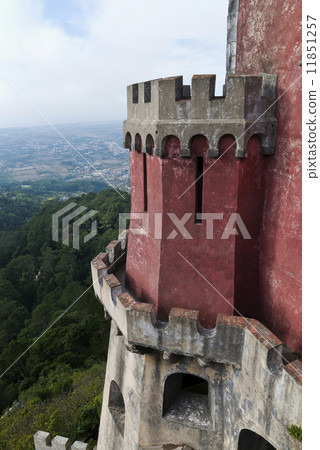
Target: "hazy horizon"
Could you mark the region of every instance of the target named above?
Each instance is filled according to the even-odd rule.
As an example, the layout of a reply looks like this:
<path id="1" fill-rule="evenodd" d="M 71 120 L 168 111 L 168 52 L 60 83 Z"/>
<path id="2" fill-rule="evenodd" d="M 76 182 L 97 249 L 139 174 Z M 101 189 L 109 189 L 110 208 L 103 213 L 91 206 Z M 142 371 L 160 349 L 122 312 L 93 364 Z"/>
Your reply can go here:
<path id="1" fill-rule="evenodd" d="M 126 86 L 133 83 L 175 75 L 184 75 L 184 84 L 189 84 L 193 74 L 212 73 L 217 75 L 217 92 L 219 93 L 224 82 L 227 16 L 228 0 L 217 2 L 206 0 L 196 3 L 189 0 L 161 1 L 135 0 L 76 0 L 2 0 L 0 7 L 0 38 L 5 44 L 0 47 L 1 68 L 0 73 L 0 129 L 46 125 L 44 121 L 34 109 L 38 110 L 49 122 L 57 124 L 124 120 L 126 115 Z"/>

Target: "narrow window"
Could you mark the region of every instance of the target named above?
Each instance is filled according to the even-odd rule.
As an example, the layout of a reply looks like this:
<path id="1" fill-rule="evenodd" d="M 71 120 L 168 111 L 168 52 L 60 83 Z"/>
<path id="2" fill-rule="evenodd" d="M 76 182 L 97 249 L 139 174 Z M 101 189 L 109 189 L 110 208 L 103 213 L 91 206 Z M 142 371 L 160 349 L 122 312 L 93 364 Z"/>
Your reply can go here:
<path id="1" fill-rule="evenodd" d="M 151 102 L 151 82 L 149 81 L 144 83 L 144 102 L 147 103 Z"/>
<path id="2" fill-rule="evenodd" d="M 122 436 L 124 436 L 125 418 L 125 405 L 122 393 L 117 383 L 112 379 L 110 386 L 109 396 L 109 400 L 108 404 L 109 410 Z"/>
<path id="3" fill-rule="evenodd" d="M 147 185 L 147 166 L 146 153 L 143 153 L 143 170 L 144 188 L 144 211 L 148 211 L 148 204 Z"/>
<path id="4" fill-rule="evenodd" d="M 131 146 L 132 142 L 131 134 L 128 132 L 127 131 L 125 138 L 124 148 L 129 149 L 131 150 Z"/>
<path id="5" fill-rule="evenodd" d="M 132 102 L 134 103 L 138 103 L 139 101 L 139 89 L 138 84 L 133 84 L 132 87 Z"/>
<path id="6" fill-rule="evenodd" d="M 197 157 L 196 160 L 196 174 L 195 191 L 196 189 L 195 198 L 195 223 L 202 223 L 202 218 L 198 218 L 196 214 L 202 214 L 203 192 L 203 157 Z"/>

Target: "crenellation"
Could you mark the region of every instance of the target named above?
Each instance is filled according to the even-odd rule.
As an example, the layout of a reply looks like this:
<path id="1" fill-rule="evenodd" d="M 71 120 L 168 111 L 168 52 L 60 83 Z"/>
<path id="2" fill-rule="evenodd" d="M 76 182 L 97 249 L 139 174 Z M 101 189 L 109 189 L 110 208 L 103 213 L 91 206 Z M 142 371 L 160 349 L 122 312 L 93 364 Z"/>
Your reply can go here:
<path id="1" fill-rule="evenodd" d="M 282 357 L 282 343 L 271 331 L 258 321 L 254 319 L 234 316 L 218 315 L 216 327 L 212 329 L 204 329 L 199 322 L 199 311 L 177 308 L 171 308 L 168 322 L 155 322 L 154 306 L 152 304 L 140 302 L 122 286 L 114 274 L 103 277 L 103 285 L 94 285 L 96 295 L 109 315 L 116 323 L 120 331 L 130 345 L 152 348 L 172 354 L 179 354 L 231 365 L 242 367 L 242 354 L 246 335 L 250 335 L 257 344 L 259 353 L 264 355 L 265 367 L 274 372 L 281 372 L 283 368 Z"/>
<path id="2" fill-rule="evenodd" d="M 35 450 L 88 450 L 88 444 L 81 441 L 75 441 L 70 447 L 69 439 L 58 435 L 51 439 L 50 433 L 39 430 L 34 434 L 34 442 Z"/>
<path id="3" fill-rule="evenodd" d="M 120 240 L 116 240 L 118 241 L 113 241 L 106 247 L 106 251 L 108 258 L 108 262 L 110 265 L 114 263 L 120 257 L 122 253 L 122 244 Z"/>
<path id="4" fill-rule="evenodd" d="M 122 251 L 125 251 L 127 246 L 128 236 L 129 230 L 125 229 L 127 230 L 124 230 L 119 234 L 118 239 L 121 243 L 121 247 Z"/>
<path id="5" fill-rule="evenodd" d="M 108 370 L 104 390 L 105 394 L 102 424 L 99 435 L 99 448 L 127 448 L 165 448 L 167 443 L 181 444 L 186 442 L 192 449 L 238 449 L 239 432 L 243 429 L 253 430 L 279 448 L 301 449 L 300 445 L 293 442 L 286 430 L 287 423 L 301 424 L 300 404 L 301 394 L 301 386 L 285 370 L 278 374 L 265 368 L 265 351 L 259 352 L 260 344 L 247 330 L 247 324 L 233 316 L 224 316 L 218 321 L 227 329 L 235 331 L 240 329 L 246 333 L 245 366 L 239 368 L 230 366 L 227 362 L 215 362 L 199 357 L 188 357 L 157 349 L 145 352 L 137 351 L 134 346 L 128 346 L 126 337 L 118 333 L 116 324 L 112 320 L 110 338 L 110 347 L 108 359 Z M 179 378 L 190 375 L 198 377 L 208 385 L 207 401 L 210 406 L 207 418 L 211 423 L 210 429 L 205 428 L 201 421 L 196 425 L 188 426 L 179 404 Z M 125 423 L 124 432 L 120 433 L 109 406 L 110 395 L 115 382 L 122 394 L 125 407 Z M 172 312 L 172 316 L 179 317 L 193 316 L 193 312 L 177 309 Z M 182 403 L 192 417 L 197 413 L 191 396 L 187 405 Z M 164 413 L 164 400 L 171 402 L 170 414 Z M 177 382 L 170 385 L 166 382 L 171 376 L 176 378 Z"/>
<path id="6" fill-rule="evenodd" d="M 128 119 L 153 121 L 151 120 L 174 120 L 181 119 L 185 120 L 224 119 L 244 119 L 254 112 L 257 105 L 261 108 L 265 106 L 269 106 L 266 116 L 273 119 L 274 108 L 265 103 L 275 98 L 277 76 L 269 74 L 261 73 L 255 76 L 235 75 L 227 75 L 225 95 L 221 96 L 215 96 L 216 75 L 194 75 L 192 79 L 192 86 L 184 85 L 182 76 L 158 79 L 128 86 Z M 148 92 L 148 102 L 143 101 L 142 92 Z M 257 89 L 253 96 L 248 95 L 255 85 Z M 138 102 L 132 102 L 133 98 L 138 99 Z M 246 109 L 243 108 L 246 101 Z"/>
<path id="7" fill-rule="evenodd" d="M 128 87 L 128 118 L 124 123 L 124 140 L 126 148 L 135 148 L 132 144 L 138 135 L 142 142 L 142 151 L 146 153 L 146 145 L 147 136 L 152 136 L 155 145 L 154 154 L 165 158 L 164 144 L 167 137 L 171 135 L 178 137 L 181 143 L 180 155 L 185 158 L 190 156 L 190 142 L 193 137 L 200 134 L 206 136 L 209 142 L 209 157 L 215 158 L 219 156 L 219 142 L 222 136 L 229 134 L 233 135 L 237 142 L 235 157 L 242 158 L 247 156 L 246 145 L 253 134 L 260 134 L 262 141 L 262 154 L 271 154 L 275 153 L 276 120 L 274 116 L 275 105 L 272 103 L 276 94 L 276 76 L 268 74 L 261 73 L 255 76 L 228 75 L 223 96 L 215 96 L 215 75 L 195 75 L 192 79 L 192 87 L 183 85 L 182 76 L 148 81 L 149 102 L 145 103 L 141 99 L 136 103 L 131 102 L 134 86 L 138 86 L 141 93 L 145 90 L 145 83 L 139 83 Z"/>
<path id="8" fill-rule="evenodd" d="M 35 450 L 44 450 L 51 445 L 51 437 L 50 433 L 39 430 L 35 433 L 34 438 Z"/>
<path id="9" fill-rule="evenodd" d="M 70 448 L 69 439 L 65 437 L 59 436 L 57 435 L 52 441 L 52 448 L 56 450 L 69 450 Z"/>
<path id="10" fill-rule="evenodd" d="M 88 446 L 87 444 L 80 441 L 75 441 L 73 445 L 71 446 L 71 450 L 87 450 Z"/>

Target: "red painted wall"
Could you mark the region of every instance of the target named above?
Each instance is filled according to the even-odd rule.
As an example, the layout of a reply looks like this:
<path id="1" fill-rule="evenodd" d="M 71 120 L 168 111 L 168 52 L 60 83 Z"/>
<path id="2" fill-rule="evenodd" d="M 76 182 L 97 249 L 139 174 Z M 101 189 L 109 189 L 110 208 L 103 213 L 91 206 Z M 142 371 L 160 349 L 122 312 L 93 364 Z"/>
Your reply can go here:
<path id="1" fill-rule="evenodd" d="M 128 250 L 126 268 L 126 285 L 131 288 L 138 298 L 146 302 L 154 302 L 158 295 L 161 241 L 154 239 L 154 222 L 155 218 L 154 213 L 162 211 L 162 190 L 160 189 L 162 177 L 162 162 L 160 158 L 152 155 L 146 154 L 148 189 L 148 206 L 150 221 L 150 229 L 148 233 L 136 233 L 137 229 L 141 226 L 141 220 L 132 220 L 130 226 L 130 232 L 128 238 Z M 130 155 L 131 189 L 132 198 L 131 207 L 131 213 L 140 213 L 144 211 L 144 193 L 143 170 L 143 153 L 131 150 Z"/>
<path id="2" fill-rule="evenodd" d="M 261 231 L 263 215 L 263 209 L 265 197 L 265 179 L 266 167 L 271 159 L 261 154 L 261 139 L 257 136 L 253 136 L 249 141 L 247 145 L 248 157 L 239 161 L 238 211 L 250 233 L 251 239 L 246 241 L 239 234 L 236 238 L 235 273 L 235 314 L 240 313 L 246 317 L 251 317 L 258 318 L 260 314 L 260 269 L 259 265 L 260 257 Z"/>
<path id="3" fill-rule="evenodd" d="M 297 351 L 301 350 L 301 108 L 300 60 L 301 11 L 298 2 L 283 2 L 248 0 L 240 0 L 238 26 L 236 72 L 240 74 L 274 73 L 278 75 L 278 96 L 277 109 L 278 129 L 275 155 L 262 157 L 260 140 L 256 135 L 247 143 L 248 157 L 240 160 L 234 157 L 234 138 L 226 135 L 220 142 L 220 154 L 231 147 L 218 161 L 207 157 L 208 145 L 206 137 L 198 136 L 192 141 L 190 158 L 179 157 L 180 142 L 176 137 L 167 138 L 165 158 L 146 154 L 149 225 L 149 233 L 134 234 L 135 220 L 131 224 L 128 247 L 126 283 L 138 298 L 154 304 L 158 319 L 166 320 L 172 306 L 200 310 L 200 322 L 204 327 L 213 328 L 218 313 L 230 314 L 238 312 L 246 316 L 259 319 L 292 348 Z M 197 225 L 194 220 L 196 189 L 194 184 L 179 200 L 179 197 L 196 179 L 196 159 L 199 155 L 204 158 L 204 170 L 210 168 L 203 178 L 203 213 L 223 213 L 223 220 L 214 221 L 213 239 L 206 239 L 206 222 Z M 130 153 L 132 196 L 132 212 L 144 212 L 143 154 L 133 149 Z M 241 235 L 232 236 L 227 240 L 220 239 L 230 216 L 234 212 L 239 212 L 252 238 L 246 241 Z M 174 213 L 180 220 L 185 213 L 192 214 L 185 226 L 193 239 L 183 239 L 179 232 L 175 239 L 166 239 L 175 228 L 167 213 Z M 155 213 L 162 213 L 162 239 L 155 238 Z"/>
<path id="4" fill-rule="evenodd" d="M 237 195 L 237 162 L 232 149 L 224 155 L 219 162 L 220 167 L 214 165 L 208 170 L 208 175 L 203 177 L 203 213 L 225 213 L 224 220 L 214 221 L 213 239 L 206 239 L 206 222 L 195 224 L 195 197 L 196 189 L 195 184 L 179 199 L 180 195 L 196 181 L 196 158 L 201 155 L 204 159 L 204 172 L 216 161 L 207 156 L 208 152 L 208 143 L 205 137 L 199 136 L 193 139 L 190 158 L 182 158 L 171 147 L 178 147 L 177 139 L 173 138 L 167 142 L 167 156 L 163 160 L 163 174 L 162 178 L 164 197 L 163 209 L 165 213 L 174 212 L 179 219 L 186 213 L 193 213 L 185 226 L 193 239 L 184 239 L 180 234 L 173 240 L 166 239 L 175 228 L 170 218 L 165 215 L 163 225 L 163 238 L 161 251 L 160 284 L 158 303 L 159 315 L 165 319 L 172 306 L 200 310 L 200 323 L 205 327 L 214 327 L 217 313 L 232 314 L 234 298 L 234 276 L 235 236 L 231 236 L 228 240 L 220 240 L 231 212 L 236 211 Z M 224 141 L 224 145 L 232 145 L 234 140 L 227 137 Z M 194 269 L 198 271 L 207 281 L 202 278 Z M 178 254 L 180 253 L 187 261 Z"/>
<path id="5" fill-rule="evenodd" d="M 239 0 L 239 9 L 237 39 L 237 51 L 236 74 L 255 74 L 261 71 L 278 75 L 278 96 L 281 96 L 276 105 L 276 114 L 278 121 L 276 148 L 276 155 L 266 157 L 266 193 L 260 241 L 261 250 L 260 261 L 260 306 L 257 317 L 291 347 L 297 351 L 301 351 L 301 176 L 301 79 L 297 80 L 301 74 L 299 63 L 301 59 L 301 2 L 295 0 L 276 2 L 272 0 Z"/>
<path id="6" fill-rule="evenodd" d="M 221 140 L 219 146 L 221 157 L 218 161 L 208 157 L 208 140 L 203 136 L 196 136 L 192 141 L 190 158 L 179 157 L 180 145 L 178 138 L 170 137 L 166 143 L 166 156 L 162 158 L 147 154 L 149 231 L 148 235 L 130 233 L 128 246 L 127 269 L 127 284 L 137 297 L 154 304 L 159 319 L 166 320 L 172 307 L 178 307 L 200 310 L 200 324 L 208 328 L 214 327 L 217 313 L 232 314 L 234 302 L 237 309 L 248 311 L 248 316 L 254 316 L 259 307 L 258 301 L 259 287 L 259 245 L 262 210 L 264 198 L 264 159 L 260 152 L 260 139 L 252 138 L 248 146 L 249 156 L 242 161 L 234 157 L 235 145 L 234 136 L 226 135 Z M 204 158 L 203 197 L 203 213 L 223 213 L 223 219 L 213 221 L 213 239 L 207 235 L 207 221 L 195 224 L 196 170 L 196 159 L 199 155 Z M 132 212 L 143 212 L 143 186 L 142 153 L 131 151 Z M 227 239 L 221 239 L 231 213 L 240 213 L 253 240 L 244 240 L 241 234 L 231 236 Z M 192 239 L 184 239 L 179 231 L 175 239 L 168 239 L 175 227 L 167 213 L 174 213 L 180 220 L 186 212 L 192 214 L 185 226 Z M 162 213 L 162 239 L 155 239 L 154 226 L 154 213 Z M 137 222 L 133 222 L 132 227 L 137 226 Z"/>

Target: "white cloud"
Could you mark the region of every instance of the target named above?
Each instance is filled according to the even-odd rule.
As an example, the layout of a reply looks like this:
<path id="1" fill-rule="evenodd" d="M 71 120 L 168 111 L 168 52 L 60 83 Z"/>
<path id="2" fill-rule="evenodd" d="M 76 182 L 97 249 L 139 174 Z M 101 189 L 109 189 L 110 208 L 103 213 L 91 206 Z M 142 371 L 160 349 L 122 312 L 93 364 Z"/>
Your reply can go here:
<path id="1" fill-rule="evenodd" d="M 81 22 L 82 35 L 68 34 L 62 24 L 58 26 L 48 16 L 44 17 L 42 0 L 1 0 L 0 9 L 0 56 L 1 64 L 0 73 L 11 82 L 53 123 L 126 118 L 126 84 L 171 75 L 185 75 L 185 82 L 189 82 L 193 73 L 217 73 L 221 85 L 224 75 L 227 7 L 227 0 L 213 4 L 212 0 L 201 0 L 197 2 L 189 0 L 77 0 L 78 12 L 74 17 Z M 0 79 L 0 127 L 41 124 L 43 120 Z M 81 7 L 82 15 L 78 14 Z"/>

